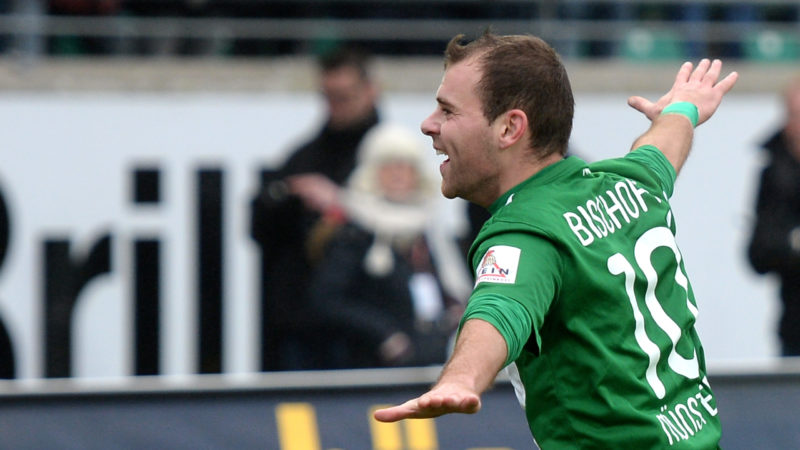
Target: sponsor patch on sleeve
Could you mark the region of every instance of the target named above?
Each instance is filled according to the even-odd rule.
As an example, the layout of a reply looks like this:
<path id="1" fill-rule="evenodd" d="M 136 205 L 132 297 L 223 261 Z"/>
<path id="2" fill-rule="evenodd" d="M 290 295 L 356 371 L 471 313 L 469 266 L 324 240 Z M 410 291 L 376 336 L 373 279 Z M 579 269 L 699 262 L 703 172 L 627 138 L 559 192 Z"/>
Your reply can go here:
<path id="1" fill-rule="evenodd" d="M 519 248 L 501 245 L 490 247 L 481 260 L 476 272 L 476 285 L 482 282 L 509 284 L 515 283 L 521 251 Z"/>

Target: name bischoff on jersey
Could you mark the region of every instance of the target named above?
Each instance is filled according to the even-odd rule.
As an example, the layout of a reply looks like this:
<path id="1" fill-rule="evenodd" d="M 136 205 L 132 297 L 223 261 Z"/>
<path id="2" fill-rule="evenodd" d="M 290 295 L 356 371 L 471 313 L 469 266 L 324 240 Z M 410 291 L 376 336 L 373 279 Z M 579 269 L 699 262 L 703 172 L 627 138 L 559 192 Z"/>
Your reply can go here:
<path id="1" fill-rule="evenodd" d="M 594 198 L 587 200 L 584 205 L 578 205 L 574 211 L 565 212 L 563 216 L 572 231 L 584 247 L 588 246 L 598 239 L 604 238 L 629 224 L 643 213 L 648 211 L 648 207 L 645 201 L 645 194 L 659 203 L 663 201 L 646 190 L 638 186 L 634 180 L 626 179 L 617 182 L 614 186 Z"/>

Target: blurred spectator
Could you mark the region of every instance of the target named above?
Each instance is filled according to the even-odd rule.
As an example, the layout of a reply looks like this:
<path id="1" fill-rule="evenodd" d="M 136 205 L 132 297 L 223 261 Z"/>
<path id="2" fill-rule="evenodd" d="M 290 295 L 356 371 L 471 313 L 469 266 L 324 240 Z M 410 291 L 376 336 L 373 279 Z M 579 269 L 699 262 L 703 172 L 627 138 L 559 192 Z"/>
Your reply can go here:
<path id="1" fill-rule="evenodd" d="M 448 339 L 455 330 L 471 287 L 464 262 L 455 239 L 438 235 L 442 227 L 434 219 L 435 206 L 440 199 L 438 180 L 430 174 L 429 161 L 420 140 L 405 128 L 393 125 L 381 125 L 371 130 L 363 140 L 359 156 L 359 163 L 342 194 L 342 209 L 324 217 L 315 231 L 323 238 L 314 240 L 313 254 L 324 254 L 311 287 L 312 304 L 328 325 L 335 327 L 326 341 L 332 368 L 346 368 L 442 364 L 446 360 Z M 462 270 L 464 285 L 448 284 L 449 279 L 442 271 Z"/>
<path id="2" fill-rule="evenodd" d="M 0 379 L 11 379 L 16 377 L 16 360 L 13 348 L 11 337 L 7 330 L 2 316 L 0 316 Z M 11 230 L 7 207 L 4 197 L 0 194 L 0 266 L 4 262 L 10 241 L 10 234 Z"/>
<path id="3" fill-rule="evenodd" d="M 321 130 L 309 141 L 292 152 L 284 165 L 278 171 L 266 169 L 261 172 L 262 186 L 252 203 L 251 234 L 261 248 L 262 314 L 262 369 L 269 370 L 312 369 L 320 366 L 317 349 L 323 334 L 314 328 L 319 324 L 308 303 L 307 288 L 311 266 L 304 251 L 309 232 L 321 215 L 337 207 L 338 187 L 345 182 L 355 166 L 357 148 L 364 134 L 379 121 L 377 108 L 378 90 L 369 73 L 367 56 L 356 50 L 343 48 L 320 58 L 320 86 L 327 105 L 327 118 Z"/>
<path id="4" fill-rule="evenodd" d="M 749 247 L 749 259 L 754 269 L 759 273 L 774 273 L 779 277 L 781 285 L 780 295 L 783 307 L 778 330 L 784 356 L 800 356 L 800 75 L 790 82 L 784 92 L 785 110 L 785 124 L 762 145 L 770 157 L 761 174 L 756 207 L 756 221 Z"/>

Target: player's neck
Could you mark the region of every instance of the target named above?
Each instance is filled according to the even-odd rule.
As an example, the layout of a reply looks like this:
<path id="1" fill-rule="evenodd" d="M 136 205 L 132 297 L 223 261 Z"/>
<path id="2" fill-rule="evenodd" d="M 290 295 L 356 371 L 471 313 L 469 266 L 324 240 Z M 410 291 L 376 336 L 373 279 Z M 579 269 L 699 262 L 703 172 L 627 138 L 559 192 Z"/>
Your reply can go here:
<path id="1" fill-rule="evenodd" d="M 564 158 L 562 154 L 554 153 L 538 159 L 530 158 L 509 165 L 501 181 L 501 189 L 500 196 L 507 191 L 538 173 L 545 168 L 560 161 Z"/>

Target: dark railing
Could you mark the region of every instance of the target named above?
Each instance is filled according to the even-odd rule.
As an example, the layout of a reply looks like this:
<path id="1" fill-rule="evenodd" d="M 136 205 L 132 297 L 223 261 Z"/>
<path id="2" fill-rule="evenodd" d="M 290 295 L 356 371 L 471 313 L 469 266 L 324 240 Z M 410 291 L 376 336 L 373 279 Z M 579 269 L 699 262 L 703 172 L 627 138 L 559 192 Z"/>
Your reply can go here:
<path id="1" fill-rule="evenodd" d="M 4 53 L 40 56 L 158 56 L 251 57 L 315 53 L 343 40 L 360 44 L 378 54 L 397 55 L 439 54 L 447 40 L 459 33 L 473 36 L 490 26 L 500 33 L 531 33 L 550 41 L 566 58 L 664 58 L 703 55 L 782 61 L 800 59 L 800 3 L 786 0 L 740 1 L 729 0 L 691 1 L 615 1 L 445 0 L 298 0 L 288 1 L 244 0 L 164 1 L 118 1 L 118 8 L 103 15 L 88 15 L 86 11 L 34 5 L 38 2 L 21 2 L 29 5 L 0 16 L 0 48 Z"/>

